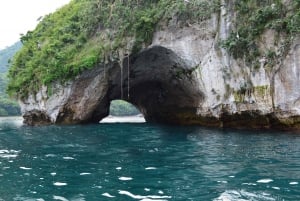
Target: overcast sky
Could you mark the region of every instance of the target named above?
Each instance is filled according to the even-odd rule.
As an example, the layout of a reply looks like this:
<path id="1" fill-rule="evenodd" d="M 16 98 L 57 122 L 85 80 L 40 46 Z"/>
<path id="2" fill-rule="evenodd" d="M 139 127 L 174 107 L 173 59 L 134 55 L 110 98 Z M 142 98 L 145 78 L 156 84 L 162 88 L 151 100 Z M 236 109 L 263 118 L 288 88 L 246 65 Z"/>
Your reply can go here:
<path id="1" fill-rule="evenodd" d="M 69 0 L 0 0 L 0 49 L 2 49 L 13 44 L 19 40 L 21 33 L 25 34 L 29 30 L 33 30 L 38 23 L 37 19 L 40 17 L 53 12 L 62 6 L 71 1 Z"/>

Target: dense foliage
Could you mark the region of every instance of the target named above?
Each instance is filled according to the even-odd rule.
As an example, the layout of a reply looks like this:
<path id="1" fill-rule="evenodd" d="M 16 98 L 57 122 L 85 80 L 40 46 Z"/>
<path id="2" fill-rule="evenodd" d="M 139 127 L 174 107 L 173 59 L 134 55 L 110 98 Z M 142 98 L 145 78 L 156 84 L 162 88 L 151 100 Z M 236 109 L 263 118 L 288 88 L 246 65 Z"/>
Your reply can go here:
<path id="1" fill-rule="evenodd" d="M 6 116 L 11 115 L 9 116 L 18 115 L 20 114 L 20 110 L 18 104 L 14 101 L 10 99 L 9 98 L 5 92 L 5 91 L 8 81 L 5 73 L 0 73 L 0 116 Z"/>
<path id="2" fill-rule="evenodd" d="M 237 19 L 234 25 L 236 27 L 228 39 L 222 42 L 223 47 L 227 48 L 234 58 L 243 58 L 248 66 L 259 67 L 258 56 L 265 56 L 268 60 L 270 66 L 274 66 L 275 62 L 275 59 L 283 58 L 287 52 L 294 37 L 300 33 L 300 0 L 291 0 L 291 4 L 287 7 L 283 4 L 281 0 L 244 0 L 242 1 L 235 1 L 235 9 L 237 13 Z M 265 52 L 260 52 L 258 48 L 258 40 L 260 35 L 268 29 L 275 30 L 277 33 L 285 38 L 284 42 L 280 45 L 278 40 L 277 46 L 280 46 L 280 51 L 276 53 L 274 49 L 270 49 Z"/>
<path id="3" fill-rule="evenodd" d="M 13 45 L 6 48 L 2 50 L 0 50 L 0 73 L 4 73 L 7 72 L 8 68 L 8 64 L 10 60 L 17 51 L 20 50 L 21 46 L 22 46 L 21 42 L 18 42 L 14 44 Z"/>
<path id="4" fill-rule="evenodd" d="M 112 1 L 102 0 L 72 0 L 69 4 L 63 7 L 55 13 L 45 16 L 34 31 L 29 32 L 21 37 L 23 47 L 14 58 L 12 64 L 9 74 L 10 80 L 8 91 L 10 95 L 16 95 L 23 97 L 30 93 L 37 91 L 41 85 L 50 85 L 55 81 L 63 82 L 74 77 L 84 70 L 91 68 L 100 63 L 106 63 L 111 61 L 118 62 L 118 58 L 122 58 L 122 55 L 137 52 L 151 41 L 154 30 L 157 26 L 158 22 L 163 22 L 167 23 L 175 15 L 184 22 L 186 23 L 196 20 L 203 20 L 209 17 L 211 13 L 216 11 L 219 7 L 219 0 L 191 0 L 187 1 L 179 0 L 116 0 Z"/>
<path id="5" fill-rule="evenodd" d="M 117 116 L 125 116 L 136 115 L 140 113 L 134 106 L 129 103 L 125 102 L 127 101 L 118 100 L 114 100 L 116 101 L 112 101 L 110 107 L 110 115 Z"/>
<path id="6" fill-rule="evenodd" d="M 0 51 L 0 116 L 17 115 L 21 114 L 20 113 L 20 109 L 18 105 L 15 101 L 10 99 L 6 93 L 6 89 L 8 82 L 7 74 L 8 68 L 8 64 L 10 60 L 13 56 L 21 47 L 21 43 L 17 41 L 17 43 Z"/>
<path id="7" fill-rule="evenodd" d="M 74 77 L 86 69 L 92 68 L 101 63 L 118 62 L 124 55 L 137 52 L 142 48 L 150 43 L 154 30 L 166 25 L 176 16 L 177 26 L 183 26 L 209 18 L 213 12 L 217 12 L 220 7 L 220 0 L 191 0 L 187 1 L 181 0 L 117 0 L 113 1 L 101 0 L 72 0 L 69 4 L 52 14 L 45 16 L 34 31 L 29 32 L 21 37 L 23 48 L 14 57 L 9 74 L 10 80 L 8 91 L 10 95 L 16 95 L 20 97 L 25 97 L 30 93 L 34 93 L 43 85 L 50 85 L 56 81 L 63 82 Z M 281 0 L 245 0 L 241 1 L 232 1 L 237 15 L 233 27 L 235 27 L 229 38 L 221 43 L 234 57 L 244 59 L 246 64 L 250 66 L 258 66 L 258 56 L 265 56 L 271 65 L 275 63 L 274 59 L 283 57 L 295 35 L 300 33 L 300 0 L 291 0 L 292 4 L 288 8 L 283 5 Z M 265 52 L 260 52 L 257 40 L 266 29 L 273 29 L 286 38 L 279 53 L 272 49 Z"/>

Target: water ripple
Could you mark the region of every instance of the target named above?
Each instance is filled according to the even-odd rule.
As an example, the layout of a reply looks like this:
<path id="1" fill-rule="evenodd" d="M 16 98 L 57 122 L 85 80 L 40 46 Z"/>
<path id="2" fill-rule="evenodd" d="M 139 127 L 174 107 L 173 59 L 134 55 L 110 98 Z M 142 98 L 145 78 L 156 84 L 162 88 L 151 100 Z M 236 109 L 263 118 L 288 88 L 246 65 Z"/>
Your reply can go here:
<path id="1" fill-rule="evenodd" d="M 300 191 L 299 187 L 300 175 L 300 134 L 292 134 L 260 131 L 250 132 L 231 130 L 210 129 L 195 127 L 175 127 L 146 124 L 111 124 L 67 126 L 15 127 L 2 126 L 0 122 L 0 168 L 1 172 L 0 195 L 2 200 L 35 200 L 39 199 L 50 200 L 59 200 L 66 199 L 71 201 L 96 200 L 137 200 L 141 201 L 160 200 L 180 201 L 185 200 L 196 200 L 210 201 L 214 200 L 239 201 L 267 201 L 300 200 Z"/>
<path id="2" fill-rule="evenodd" d="M 265 193 L 256 193 L 248 192 L 243 190 L 239 191 L 233 190 L 228 190 L 223 193 L 217 198 L 212 201 L 276 201 L 276 199 Z"/>
<path id="3" fill-rule="evenodd" d="M 5 159 L 15 158 L 19 155 L 20 151 L 12 150 L 0 150 L 0 158 L 7 158 Z"/>
<path id="4" fill-rule="evenodd" d="M 119 177 L 118 179 L 122 181 L 129 181 L 134 179 L 131 177 Z"/>
<path id="5" fill-rule="evenodd" d="M 170 196 L 166 196 L 152 195 L 143 196 L 141 195 L 134 195 L 134 194 L 127 191 L 121 190 L 119 190 L 119 194 L 122 195 L 126 195 L 134 199 L 143 200 L 143 201 L 147 200 L 151 200 L 155 199 L 157 201 L 158 198 L 161 201 L 168 201 L 165 199 L 169 199 L 173 198 Z"/>
<path id="6" fill-rule="evenodd" d="M 116 196 L 113 196 L 108 193 L 104 193 L 101 195 L 109 198 L 114 198 Z"/>
<path id="7" fill-rule="evenodd" d="M 68 184 L 64 182 L 54 182 L 53 185 L 56 186 L 66 186 Z"/>
<path id="8" fill-rule="evenodd" d="M 54 195 L 53 198 L 55 200 L 66 201 L 70 201 L 64 197 L 60 196 L 58 196 Z"/>

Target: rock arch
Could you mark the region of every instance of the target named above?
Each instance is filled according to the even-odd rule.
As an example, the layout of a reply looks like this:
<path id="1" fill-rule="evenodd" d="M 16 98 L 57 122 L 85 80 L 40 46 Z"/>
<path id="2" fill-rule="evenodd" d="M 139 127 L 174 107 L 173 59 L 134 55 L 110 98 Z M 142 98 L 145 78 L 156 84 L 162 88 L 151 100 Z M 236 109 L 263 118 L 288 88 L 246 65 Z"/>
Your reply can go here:
<path id="1" fill-rule="evenodd" d="M 108 93 L 109 100 L 123 99 L 136 106 L 143 114 L 146 120 L 151 122 L 172 123 L 184 123 L 189 115 L 195 115 L 200 100 L 204 98 L 203 94 L 199 89 L 199 85 L 193 73 L 194 69 L 190 67 L 172 51 L 166 48 L 159 46 L 155 46 L 145 50 L 136 56 L 128 59 L 127 57 L 123 63 L 124 72 L 128 72 L 128 63 L 129 65 L 129 88 L 128 85 L 128 74 L 125 73 L 123 79 L 120 78 L 120 73 L 113 73 L 115 77 L 112 77 L 111 84 Z M 121 88 L 119 80 L 123 80 L 123 85 L 124 97 L 121 97 Z"/>
<path id="2" fill-rule="evenodd" d="M 199 85 L 194 72 L 196 68 L 190 66 L 171 50 L 160 46 L 153 46 L 143 51 L 136 55 L 125 57 L 122 62 L 123 70 L 122 74 L 119 62 L 115 62 L 105 65 L 100 65 L 93 69 L 85 71 L 73 81 L 67 84 L 63 87 L 56 87 L 52 96 L 45 102 L 38 105 L 44 105 L 44 109 L 32 110 L 25 111 L 24 118 L 26 123 L 31 125 L 49 123 L 69 124 L 80 123 L 97 123 L 109 114 L 110 102 L 113 100 L 122 99 L 136 106 L 144 115 L 146 121 L 151 122 L 184 124 L 191 123 L 197 116 L 197 109 L 199 106 L 199 101 L 204 100 L 204 95 L 199 89 Z M 41 122 L 36 122 L 40 115 Z"/>

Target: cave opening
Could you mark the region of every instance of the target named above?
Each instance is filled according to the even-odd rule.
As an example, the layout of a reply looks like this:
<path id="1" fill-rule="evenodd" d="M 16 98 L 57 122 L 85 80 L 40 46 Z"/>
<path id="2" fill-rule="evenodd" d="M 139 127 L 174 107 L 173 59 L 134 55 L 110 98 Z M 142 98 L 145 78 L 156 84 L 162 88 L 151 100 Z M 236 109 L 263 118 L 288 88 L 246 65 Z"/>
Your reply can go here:
<path id="1" fill-rule="evenodd" d="M 127 56 L 121 61 L 109 62 L 105 68 L 100 63 L 98 67 L 85 71 L 72 83 L 62 90 L 57 90 L 57 94 L 53 97 L 54 104 L 47 104 L 48 111 L 54 112 L 50 114 L 37 110 L 29 111 L 23 115 L 27 124 L 32 125 L 46 123 L 68 124 L 91 123 L 98 123 L 108 116 L 109 117 L 114 105 L 121 100 L 125 101 L 135 106 L 139 111 L 147 122 L 169 124 L 195 124 L 199 121 L 198 109 L 205 98 L 199 83 L 197 67 L 184 60 L 174 52 L 167 48 L 159 46 L 152 46 L 134 55 Z M 61 104 L 57 108 L 57 101 Z M 57 97 L 64 97 L 58 100 L 57 99 Z"/>
<path id="2" fill-rule="evenodd" d="M 100 123 L 142 123 L 146 122 L 144 117 L 137 107 L 130 103 L 126 101 L 119 99 L 117 100 L 112 100 L 110 103 L 109 111 L 109 115 L 100 121 Z"/>
<path id="3" fill-rule="evenodd" d="M 108 74 L 109 79 L 107 90 L 94 116 L 96 121 L 101 122 L 106 121 L 105 117 L 117 116 L 124 115 L 132 115 L 124 113 L 127 109 L 126 107 L 131 108 L 128 104 L 132 104 L 144 118 L 148 122 L 156 123 L 179 124 L 193 124 L 197 113 L 197 108 L 199 104 L 199 100 L 203 100 L 204 96 L 198 87 L 199 85 L 196 78 L 196 73 L 194 73 L 194 68 L 188 65 L 172 51 L 164 47 L 156 46 L 145 50 L 134 56 L 126 57 L 121 66 L 117 64 L 111 68 Z"/>

